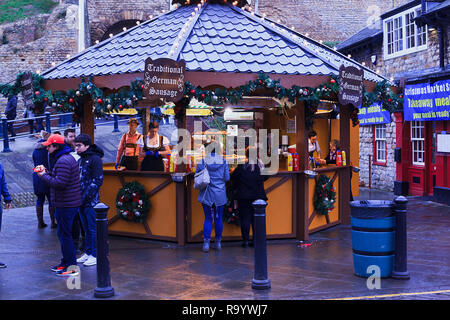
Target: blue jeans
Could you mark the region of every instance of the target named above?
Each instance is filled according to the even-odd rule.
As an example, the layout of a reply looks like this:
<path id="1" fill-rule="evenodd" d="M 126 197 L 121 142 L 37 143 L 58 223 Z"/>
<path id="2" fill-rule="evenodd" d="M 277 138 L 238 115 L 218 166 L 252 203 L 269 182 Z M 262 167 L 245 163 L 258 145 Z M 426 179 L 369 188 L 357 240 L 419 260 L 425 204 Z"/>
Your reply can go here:
<path id="1" fill-rule="evenodd" d="M 92 256 L 96 257 L 97 250 L 96 239 L 96 213 L 93 207 L 80 207 L 79 210 L 80 214 L 79 216 L 85 232 L 85 253 Z"/>
<path id="2" fill-rule="evenodd" d="M 213 220 L 213 216 L 214 216 L 215 236 L 216 239 L 221 239 L 222 237 L 223 226 L 222 217 L 224 206 L 215 206 L 211 207 L 207 205 L 202 204 L 205 215 L 204 228 L 203 226 L 204 235 L 204 239 L 210 239 L 211 237 L 212 226 Z M 214 215 L 213 214 L 213 207 L 214 209 Z"/>
<path id="3" fill-rule="evenodd" d="M 78 213 L 78 208 L 60 208 L 56 207 L 55 210 L 55 216 L 57 223 L 57 235 L 61 245 L 62 257 L 61 261 L 61 265 L 67 267 L 72 265 L 76 265 L 76 253 L 72 237 L 72 226 L 75 215 Z"/>

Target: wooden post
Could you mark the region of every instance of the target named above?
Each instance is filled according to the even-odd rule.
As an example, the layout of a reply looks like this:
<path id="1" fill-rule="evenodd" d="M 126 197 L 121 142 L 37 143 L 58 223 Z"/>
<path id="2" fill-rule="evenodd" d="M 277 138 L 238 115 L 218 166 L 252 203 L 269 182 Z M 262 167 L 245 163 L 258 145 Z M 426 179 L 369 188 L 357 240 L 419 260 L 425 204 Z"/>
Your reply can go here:
<path id="1" fill-rule="evenodd" d="M 81 129 L 80 127 L 81 133 L 83 133 L 88 134 L 91 138 L 92 139 L 92 143 L 94 143 L 94 132 L 95 124 L 94 113 L 92 109 L 93 107 L 93 101 L 90 99 L 83 104 L 82 109 L 83 107 L 83 112 L 81 122 Z"/>
<path id="2" fill-rule="evenodd" d="M 340 109 L 340 137 L 341 151 L 345 151 L 346 157 L 346 161 L 347 167 L 339 171 L 339 218 L 343 224 L 350 224 L 350 190 L 351 186 L 350 179 L 350 169 L 351 171 L 350 162 L 350 116 L 351 106 L 347 105 L 343 106 L 341 104 Z"/>
<path id="3" fill-rule="evenodd" d="M 297 223 L 296 236 L 297 240 L 307 241 L 309 237 L 309 181 L 305 174 L 299 174 L 297 178 L 293 180 L 298 182 L 297 188 L 298 192 L 297 197 Z M 296 109 L 296 149 L 299 156 L 299 170 L 304 172 L 308 167 L 308 130 L 306 129 L 305 116 L 305 104 L 301 102 L 297 102 L 295 107 Z"/>
<path id="4" fill-rule="evenodd" d="M 185 243 L 187 234 L 186 230 L 187 210 L 186 206 L 187 202 L 187 188 L 189 185 L 187 182 L 188 177 L 187 176 L 183 178 L 183 182 L 176 182 L 176 221 L 177 237 L 178 245 L 183 246 Z M 183 114 L 182 120 L 177 120 L 177 129 L 186 129 L 186 110 L 182 109 Z M 186 167 L 187 166 L 183 163 L 177 166 L 177 172 L 185 172 Z M 186 157 L 183 149 L 178 156 L 181 157 Z M 178 143 L 182 142 L 180 136 Z"/>

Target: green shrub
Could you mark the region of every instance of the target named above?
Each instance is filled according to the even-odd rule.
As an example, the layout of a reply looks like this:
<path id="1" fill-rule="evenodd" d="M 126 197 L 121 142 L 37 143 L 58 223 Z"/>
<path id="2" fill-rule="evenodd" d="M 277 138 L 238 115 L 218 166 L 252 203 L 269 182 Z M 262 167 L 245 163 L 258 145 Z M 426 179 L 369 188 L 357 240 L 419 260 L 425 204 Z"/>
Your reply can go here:
<path id="1" fill-rule="evenodd" d="M 25 18 L 39 14 L 49 13 L 59 4 L 51 0 L 0 0 L 0 24 L 13 22 L 25 19 Z"/>

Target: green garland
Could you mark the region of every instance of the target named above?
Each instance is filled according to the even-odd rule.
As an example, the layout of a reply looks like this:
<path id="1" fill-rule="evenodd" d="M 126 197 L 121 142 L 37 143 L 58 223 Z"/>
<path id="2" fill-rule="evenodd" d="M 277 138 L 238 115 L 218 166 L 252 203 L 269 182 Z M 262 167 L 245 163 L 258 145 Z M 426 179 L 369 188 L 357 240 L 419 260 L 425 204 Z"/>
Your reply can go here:
<path id="1" fill-rule="evenodd" d="M 317 213 L 323 215 L 327 215 L 334 207 L 336 200 L 336 195 L 335 188 L 332 184 L 330 178 L 324 175 L 320 175 L 318 179 L 317 179 L 314 196 L 314 207 Z"/>
<path id="2" fill-rule="evenodd" d="M 143 185 L 135 181 L 124 184 L 125 185 L 119 191 L 116 197 L 117 215 L 122 219 L 131 222 L 141 223 L 145 222 L 151 205 Z"/>
<path id="3" fill-rule="evenodd" d="M 183 99 L 175 104 L 175 117 L 179 120 L 183 120 L 184 110 L 189 104 L 190 100 L 194 98 L 209 105 L 215 106 L 222 105 L 226 103 L 237 104 L 246 96 L 252 95 L 257 90 L 266 89 L 270 95 L 279 99 L 287 98 L 292 104 L 297 100 L 304 101 L 306 108 L 306 125 L 309 130 L 313 125 L 313 117 L 321 100 L 337 101 L 340 85 L 338 77 L 332 75 L 329 82 L 321 84 L 317 87 L 302 87 L 294 85 L 290 89 L 282 87 L 279 80 L 272 80 L 268 74 L 259 73 L 257 79 L 236 88 L 230 89 L 219 88 L 214 90 L 206 90 L 195 86 L 189 82 L 185 82 Z M 87 81 L 83 78 L 77 89 L 72 89 L 65 91 L 57 91 L 53 93 L 43 90 L 42 85 L 44 79 L 40 76 L 33 73 L 34 100 L 36 106 L 42 108 L 44 102 L 53 106 L 57 113 L 74 112 L 74 121 L 78 122 L 83 118 L 82 105 L 90 98 L 93 102 L 93 111 L 96 117 L 102 117 L 112 111 L 119 111 L 123 109 L 136 107 L 138 101 L 143 99 L 143 81 L 138 78 L 130 84 L 129 88 L 123 88 L 107 96 L 102 89 L 95 86 L 90 77 Z M 403 103 L 403 96 L 392 92 L 387 81 L 377 83 L 375 90 L 370 93 L 363 89 L 363 106 L 367 107 L 376 102 L 381 102 L 384 109 L 392 112 L 400 110 Z M 19 73 L 14 84 L 0 85 L 0 91 L 5 97 L 12 93 L 17 94 L 21 91 L 20 79 L 23 73 Z M 353 107 L 350 115 L 355 127 L 358 123 L 358 108 Z"/>

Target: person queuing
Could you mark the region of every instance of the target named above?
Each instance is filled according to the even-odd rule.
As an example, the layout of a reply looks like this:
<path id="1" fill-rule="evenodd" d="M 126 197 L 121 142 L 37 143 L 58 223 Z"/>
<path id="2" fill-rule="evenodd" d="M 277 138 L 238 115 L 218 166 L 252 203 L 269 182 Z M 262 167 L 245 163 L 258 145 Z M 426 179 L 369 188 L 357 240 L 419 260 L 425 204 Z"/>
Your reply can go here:
<path id="1" fill-rule="evenodd" d="M 268 200 L 264 188 L 264 182 L 270 177 L 261 175 L 261 170 L 257 159 L 251 159 L 250 154 L 256 154 L 256 148 L 252 147 L 246 147 L 246 158 L 244 164 L 240 164 L 232 171 L 231 178 L 238 203 L 238 207 L 241 219 L 241 232 L 243 240 L 242 247 L 247 247 L 250 245 L 249 240 L 250 225 L 254 235 L 254 208 L 252 203 L 256 200 L 261 199 L 266 201 Z"/>
<path id="2" fill-rule="evenodd" d="M 134 118 L 128 119 L 129 131 L 123 135 L 120 141 L 118 148 L 115 165 L 116 171 L 119 166 L 124 166 L 128 170 L 138 170 L 139 149 L 139 145 L 137 143 L 138 139 L 141 138 L 141 134 L 137 133 L 137 128 L 139 124 L 138 120 Z"/>
<path id="3" fill-rule="evenodd" d="M 16 118 L 17 114 L 17 96 L 11 93 L 8 97 L 7 104 L 5 110 L 5 115 L 8 121 L 9 120 L 13 120 Z M 9 133 L 10 133 L 12 138 L 9 140 L 13 141 L 16 139 L 14 138 L 16 135 L 14 131 L 13 123 L 9 122 L 7 125 L 7 129 Z"/>
<path id="4" fill-rule="evenodd" d="M 227 162 L 223 157 L 219 143 L 214 141 L 209 144 L 206 148 L 206 155 L 205 159 L 198 163 L 196 170 L 198 172 L 202 170 L 206 167 L 208 171 L 210 179 L 209 185 L 199 193 L 198 200 L 202 204 L 205 216 L 203 231 L 204 233 L 203 253 L 209 251 L 213 220 L 214 220 L 215 230 L 215 236 L 214 249 L 221 250 L 221 243 L 223 227 L 222 216 L 224 207 L 227 201 L 226 190 L 226 182 L 230 179 L 229 168 Z"/>
<path id="5" fill-rule="evenodd" d="M 79 212 L 75 216 L 73 223 L 72 235 L 74 244 L 77 254 L 79 254 L 83 251 L 85 251 L 85 233 L 79 216 Z M 71 150 L 70 154 L 74 157 L 77 162 L 80 158 L 75 150 L 75 146 L 76 130 L 72 128 L 64 129 L 64 137 L 65 143 Z"/>
<path id="6" fill-rule="evenodd" d="M 55 210 L 51 202 L 50 195 L 50 188 L 43 180 L 39 178 L 36 172 L 33 172 L 33 188 L 37 199 L 36 202 L 36 212 L 38 223 L 38 228 L 44 228 L 48 226 L 45 224 L 43 216 L 45 199 L 47 198 L 48 204 L 48 209 L 51 221 L 51 227 L 52 229 L 56 228 L 56 221 L 54 216 Z M 38 142 L 32 154 L 32 158 L 34 166 L 35 167 L 42 165 L 47 168 L 50 168 L 49 163 L 49 155 L 46 147 L 41 144 L 47 140 L 50 134 L 44 131 L 41 131 L 42 139 L 38 141 Z"/>
<path id="7" fill-rule="evenodd" d="M 149 123 L 149 131 L 145 141 L 143 137 L 140 137 L 137 142 L 140 148 L 140 156 L 144 157 L 141 166 L 141 171 L 164 171 L 164 165 L 162 157 L 170 153 L 169 141 L 167 137 L 158 134 L 159 128 L 158 122 L 154 121 Z"/>
<path id="8" fill-rule="evenodd" d="M 1 201 L 2 196 L 7 207 L 8 211 L 11 207 L 12 198 L 8 190 L 3 167 L 1 163 L 0 164 L 0 203 Z M 0 229 L 1 231 L 2 213 L 2 207 L 0 204 Z M 1 262 L 0 263 L 0 268 L 6 268 L 6 264 Z"/>
<path id="9" fill-rule="evenodd" d="M 81 195 L 81 199 L 82 203 L 79 211 L 79 215 L 85 232 L 85 253 L 76 261 L 86 266 L 91 266 L 96 265 L 97 261 L 96 230 L 96 213 L 93 207 L 99 203 L 99 196 L 100 188 L 103 182 L 103 168 L 101 159 L 104 155 L 103 150 L 93 143 L 89 135 L 85 134 L 80 134 L 75 139 L 75 147 L 77 152 L 80 157 L 78 161 L 80 169 Z"/>
<path id="10" fill-rule="evenodd" d="M 75 217 L 81 204 L 81 189 L 79 167 L 73 156 L 70 155 L 71 149 L 65 143 L 63 136 L 53 134 L 46 141 L 42 143 L 47 149 L 51 157 L 55 158 L 55 164 L 51 171 L 43 170 L 37 173 L 39 177 L 50 186 L 51 201 L 55 208 L 55 215 L 57 222 L 57 234 L 61 245 L 62 257 L 60 264 L 50 268 L 59 276 L 68 276 L 77 274 L 76 270 L 68 270 L 69 266 L 76 265 L 76 253 L 72 237 L 72 225 Z"/>

